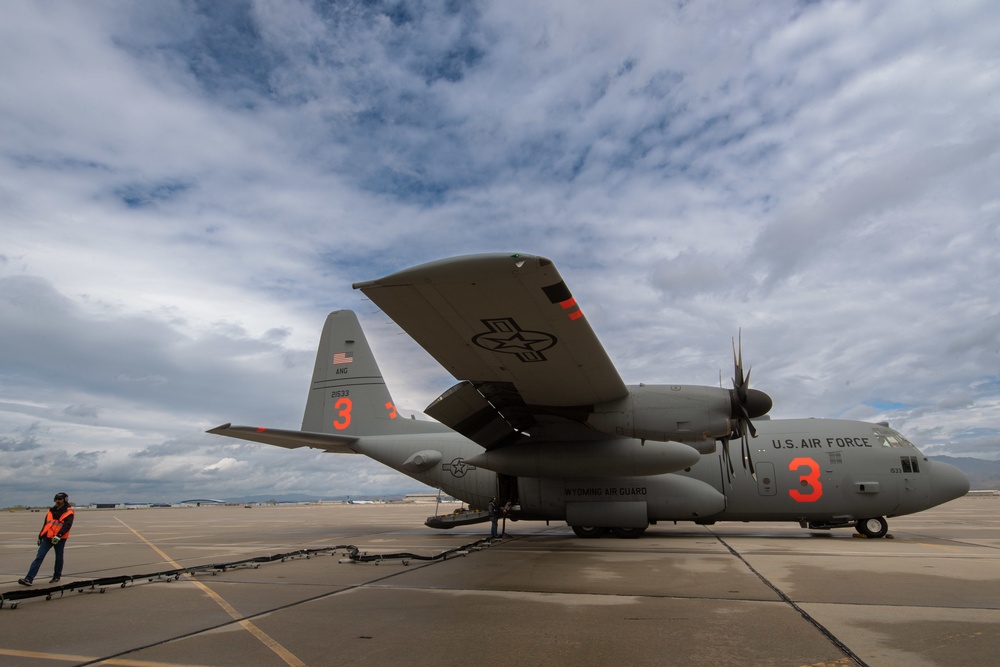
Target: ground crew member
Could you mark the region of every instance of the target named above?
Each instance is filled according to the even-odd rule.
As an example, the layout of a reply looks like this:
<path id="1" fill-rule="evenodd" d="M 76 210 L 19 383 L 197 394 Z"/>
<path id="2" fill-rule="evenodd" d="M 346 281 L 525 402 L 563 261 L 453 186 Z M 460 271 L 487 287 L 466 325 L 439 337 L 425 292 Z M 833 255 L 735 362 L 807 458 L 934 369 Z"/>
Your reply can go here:
<path id="1" fill-rule="evenodd" d="M 54 574 L 49 583 L 56 583 L 60 581 L 64 560 L 65 541 L 69 536 L 75 513 L 68 501 L 68 495 L 62 491 L 54 496 L 54 506 L 48 510 L 42 530 L 39 534 L 37 543 L 39 548 L 26 577 L 18 580 L 19 585 L 31 586 L 46 555 L 51 548 L 55 549 L 55 557 Z"/>
<path id="2" fill-rule="evenodd" d="M 498 521 L 502 513 L 502 508 L 495 495 L 490 501 L 488 507 L 488 512 L 491 522 L 491 538 L 498 538 Z"/>

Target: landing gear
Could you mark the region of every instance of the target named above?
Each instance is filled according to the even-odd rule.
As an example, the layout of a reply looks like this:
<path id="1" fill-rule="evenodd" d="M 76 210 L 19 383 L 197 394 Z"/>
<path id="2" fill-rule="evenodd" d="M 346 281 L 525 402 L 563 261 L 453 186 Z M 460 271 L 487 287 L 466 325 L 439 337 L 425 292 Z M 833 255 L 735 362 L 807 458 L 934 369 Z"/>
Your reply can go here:
<path id="1" fill-rule="evenodd" d="M 882 517 L 875 517 L 873 518 L 858 520 L 855 526 L 857 532 L 869 538 L 875 539 L 884 537 L 888 531 L 888 522 Z"/>
<path id="2" fill-rule="evenodd" d="M 580 526 L 572 526 L 574 533 L 581 538 L 597 538 L 602 536 L 606 529 L 598 527 Z"/>

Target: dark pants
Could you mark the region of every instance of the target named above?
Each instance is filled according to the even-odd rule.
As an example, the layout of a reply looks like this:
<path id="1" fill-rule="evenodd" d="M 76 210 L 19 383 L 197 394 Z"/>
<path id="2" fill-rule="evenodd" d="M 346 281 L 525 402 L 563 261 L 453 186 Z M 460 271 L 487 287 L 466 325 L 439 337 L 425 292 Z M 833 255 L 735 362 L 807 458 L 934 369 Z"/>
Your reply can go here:
<path id="1" fill-rule="evenodd" d="M 498 517 L 494 516 L 491 519 L 491 538 L 495 538 L 498 537 Z"/>
<path id="2" fill-rule="evenodd" d="M 29 569 L 26 579 L 32 582 L 39 570 L 46 555 L 53 546 L 52 542 L 50 538 L 42 538 L 36 556 Z M 62 540 L 54 545 L 55 553 L 54 577 L 61 577 L 64 560 L 64 551 L 66 540 Z"/>

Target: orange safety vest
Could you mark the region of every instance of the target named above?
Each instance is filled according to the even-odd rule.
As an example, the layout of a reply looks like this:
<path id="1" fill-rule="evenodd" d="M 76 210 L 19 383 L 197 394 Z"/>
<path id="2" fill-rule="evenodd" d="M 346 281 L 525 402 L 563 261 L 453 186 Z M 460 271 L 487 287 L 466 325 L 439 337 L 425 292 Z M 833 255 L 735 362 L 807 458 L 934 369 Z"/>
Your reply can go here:
<path id="1" fill-rule="evenodd" d="M 73 508 L 68 506 L 65 511 L 58 520 L 53 517 L 51 508 L 48 510 L 44 526 L 40 534 L 41 538 L 51 538 L 56 536 L 62 528 L 66 518 L 75 514 Z M 61 536 L 63 540 L 69 537 L 69 531 Z"/>

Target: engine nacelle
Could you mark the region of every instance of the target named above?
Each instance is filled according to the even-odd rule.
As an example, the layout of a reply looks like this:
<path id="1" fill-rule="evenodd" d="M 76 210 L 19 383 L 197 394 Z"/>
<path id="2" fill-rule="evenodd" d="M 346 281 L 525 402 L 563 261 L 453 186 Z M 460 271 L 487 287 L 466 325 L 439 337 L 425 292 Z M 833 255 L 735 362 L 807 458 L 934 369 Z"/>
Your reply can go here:
<path id="1" fill-rule="evenodd" d="M 630 387 L 630 396 L 616 401 L 597 405 L 586 421 L 587 425 L 603 433 L 654 441 L 702 442 L 728 436 L 733 432 L 735 424 L 733 417 L 734 410 L 731 390 L 706 386 L 674 385 L 639 385 Z"/>

